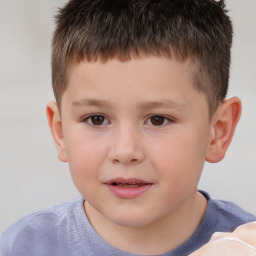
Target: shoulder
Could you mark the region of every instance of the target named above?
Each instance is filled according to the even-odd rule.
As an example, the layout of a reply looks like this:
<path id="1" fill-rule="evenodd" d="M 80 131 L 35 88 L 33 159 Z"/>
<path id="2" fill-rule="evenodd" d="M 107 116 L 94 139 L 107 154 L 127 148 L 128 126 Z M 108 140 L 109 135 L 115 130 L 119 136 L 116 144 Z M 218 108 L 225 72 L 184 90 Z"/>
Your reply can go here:
<path id="1" fill-rule="evenodd" d="M 233 202 L 221 200 L 217 200 L 209 199 L 208 204 L 211 209 L 212 215 L 214 214 L 218 220 L 217 223 L 221 230 L 220 231 L 228 232 L 233 231 L 236 227 L 249 222 L 256 221 L 256 216 L 253 214 L 245 210 Z"/>
<path id="2" fill-rule="evenodd" d="M 65 225 L 67 227 L 74 217 L 74 213 L 75 209 L 81 207 L 83 198 L 80 198 L 73 201 L 63 203 L 40 211 L 31 214 L 21 219 L 8 228 L 1 236 L 1 243 L 0 247 L 1 253 L 0 255 L 9 255 L 9 252 L 13 250 L 19 250 L 21 256 L 22 247 L 26 244 L 31 244 L 30 249 L 33 250 L 33 244 L 35 248 L 39 241 L 49 242 L 49 246 L 53 244 L 53 240 L 57 238 L 61 229 L 65 229 Z M 27 255 L 32 255 L 36 252 L 32 252 Z"/>
<path id="3" fill-rule="evenodd" d="M 256 216 L 254 214 L 250 213 L 242 208 L 236 204 L 232 202 L 228 201 L 220 200 L 214 200 L 215 204 L 220 214 L 223 218 L 228 217 L 226 218 L 231 218 L 238 221 L 245 222 L 255 221 L 256 220 Z"/>
<path id="4" fill-rule="evenodd" d="M 72 214 L 75 208 L 80 206 L 81 203 L 82 205 L 82 198 L 78 198 L 78 199 L 71 201 L 66 202 L 35 212 L 19 220 L 7 229 L 3 234 L 3 235 L 16 233 L 19 232 L 24 229 L 29 228 L 35 229 L 36 228 L 54 227 L 62 223 L 61 221 L 66 218 L 71 217 Z"/>

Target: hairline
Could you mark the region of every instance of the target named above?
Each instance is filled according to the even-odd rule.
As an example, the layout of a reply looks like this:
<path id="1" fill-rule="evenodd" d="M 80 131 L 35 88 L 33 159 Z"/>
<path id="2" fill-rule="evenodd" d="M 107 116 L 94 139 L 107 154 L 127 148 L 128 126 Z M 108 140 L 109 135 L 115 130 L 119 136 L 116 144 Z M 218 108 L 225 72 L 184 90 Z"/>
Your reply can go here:
<path id="1" fill-rule="evenodd" d="M 191 68 L 191 73 L 193 84 L 193 88 L 199 92 L 205 95 L 207 101 L 209 117 L 209 122 L 212 117 L 218 106 L 218 104 L 213 105 L 214 101 L 211 101 L 209 93 L 203 90 L 202 83 L 211 83 L 210 79 L 205 79 L 205 75 L 199 79 L 199 72 L 202 67 L 201 63 L 196 56 L 189 56 L 185 58 L 180 57 L 179 55 L 175 54 L 175 51 L 171 51 L 172 54 L 166 54 L 162 53 L 158 54 L 154 52 L 146 54 L 142 53 L 130 54 L 129 57 L 124 58 L 118 55 L 114 57 L 105 57 L 103 58 L 99 56 L 95 57 L 92 59 L 88 59 L 86 55 L 83 59 L 77 60 L 77 57 L 72 59 L 67 57 L 68 61 L 66 61 L 66 66 L 64 82 L 65 81 L 63 88 L 56 99 L 57 105 L 60 115 L 61 115 L 62 98 L 64 93 L 67 89 L 69 84 L 70 78 L 71 75 L 75 66 L 82 62 L 93 63 L 99 61 L 105 63 L 111 60 L 117 60 L 121 62 L 127 62 L 133 59 L 139 58 L 150 57 L 165 57 L 176 60 L 181 63 L 188 61 Z M 209 90 L 209 85 L 203 87 Z"/>

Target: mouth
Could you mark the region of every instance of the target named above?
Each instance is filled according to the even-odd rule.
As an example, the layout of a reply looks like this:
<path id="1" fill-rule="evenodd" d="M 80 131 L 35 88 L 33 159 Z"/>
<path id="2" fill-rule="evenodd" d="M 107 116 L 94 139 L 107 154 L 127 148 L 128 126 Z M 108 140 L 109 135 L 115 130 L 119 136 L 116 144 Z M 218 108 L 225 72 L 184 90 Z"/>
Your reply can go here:
<path id="1" fill-rule="evenodd" d="M 133 188 L 140 187 L 146 185 L 148 185 L 148 183 L 122 183 L 112 182 L 110 185 L 117 187 L 126 188 Z"/>
<path id="2" fill-rule="evenodd" d="M 127 178 L 129 179 L 119 177 L 117 178 L 116 178 L 106 182 L 107 185 L 109 185 L 117 187 L 127 188 L 131 187 L 131 188 L 144 186 L 147 185 L 152 185 L 152 183 L 150 182 L 145 181 L 140 179 L 132 178 Z"/>
<path id="3" fill-rule="evenodd" d="M 138 179 L 132 178 L 127 179 L 123 178 L 115 178 L 105 183 L 114 194 L 119 197 L 128 199 L 129 198 L 134 198 L 139 196 L 143 194 L 151 187 L 152 187 L 153 183 Z"/>

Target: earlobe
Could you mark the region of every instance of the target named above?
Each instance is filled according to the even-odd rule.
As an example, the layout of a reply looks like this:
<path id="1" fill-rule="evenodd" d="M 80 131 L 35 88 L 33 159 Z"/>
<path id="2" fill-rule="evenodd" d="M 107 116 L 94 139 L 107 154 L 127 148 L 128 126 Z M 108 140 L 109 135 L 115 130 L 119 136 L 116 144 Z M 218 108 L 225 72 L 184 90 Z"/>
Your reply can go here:
<path id="1" fill-rule="evenodd" d="M 61 161 L 66 162 L 68 161 L 67 156 L 65 144 L 63 134 L 62 127 L 62 123 L 59 111 L 56 103 L 54 102 L 50 102 L 47 104 L 46 111 L 48 122 L 48 123 L 52 136 L 58 152 L 58 157 Z"/>
<path id="2" fill-rule="evenodd" d="M 211 126 L 211 134 L 210 139 L 209 146 L 206 157 L 206 161 L 214 163 L 221 161 L 224 157 L 233 137 L 234 132 L 240 117 L 242 108 L 240 98 L 234 97 L 225 101 L 219 106 L 212 119 Z"/>

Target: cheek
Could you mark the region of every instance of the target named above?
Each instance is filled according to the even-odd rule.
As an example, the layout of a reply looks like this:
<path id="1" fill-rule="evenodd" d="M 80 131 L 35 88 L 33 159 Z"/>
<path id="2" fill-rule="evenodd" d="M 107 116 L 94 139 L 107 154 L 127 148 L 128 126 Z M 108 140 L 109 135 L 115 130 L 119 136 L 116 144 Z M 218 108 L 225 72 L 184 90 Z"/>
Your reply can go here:
<path id="1" fill-rule="evenodd" d="M 158 169 L 159 173 L 164 179 L 168 180 L 169 186 L 182 189 L 187 186 L 192 186 L 197 185 L 199 179 L 202 171 L 205 159 L 205 148 L 200 144 L 204 144 L 199 141 L 197 136 L 193 137 L 177 136 L 175 138 L 171 138 L 160 143 L 159 143 L 158 147 L 154 147 L 154 156 L 156 168 Z"/>
<path id="2" fill-rule="evenodd" d="M 105 150 L 102 143 L 100 143 L 95 139 L 90 139 L 85 137 L 79 136 L 73 136 L 69 138 L 69 139 L 68 150 L 68 158 L 71 174 L 75 184 L 87 182 L 86 183 L 90 184 L 90 181 L 95 181 L 95 177 L 99 177 L 99 171 L 105 156 Z"/>

